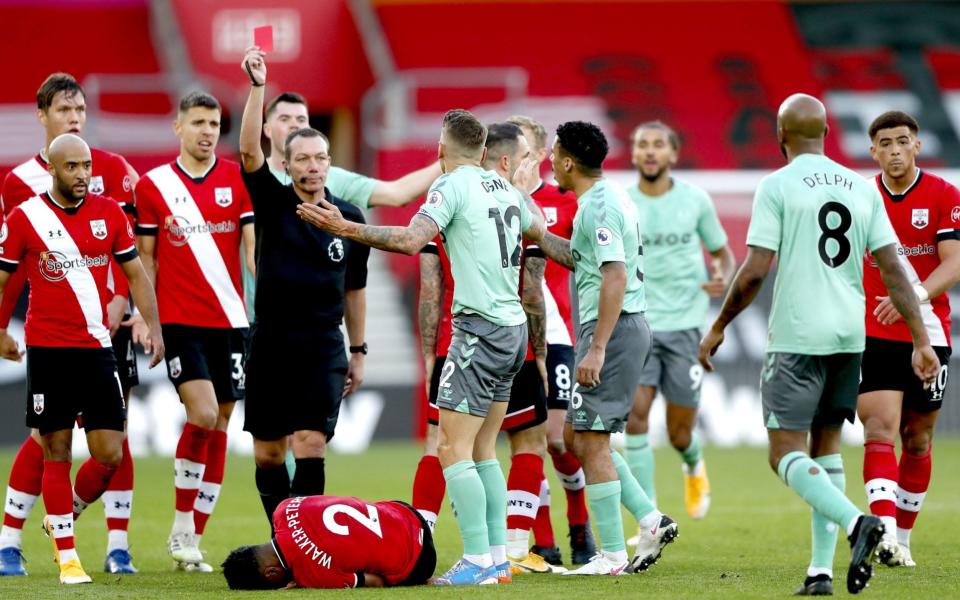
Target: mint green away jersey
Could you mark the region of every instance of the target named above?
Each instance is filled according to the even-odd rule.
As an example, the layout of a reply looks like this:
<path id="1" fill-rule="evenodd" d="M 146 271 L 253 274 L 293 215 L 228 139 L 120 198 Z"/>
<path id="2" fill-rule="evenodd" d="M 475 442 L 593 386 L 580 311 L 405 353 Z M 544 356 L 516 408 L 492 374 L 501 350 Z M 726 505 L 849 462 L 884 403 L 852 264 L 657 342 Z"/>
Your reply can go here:
<path id="1" fill-rule="evenodd" d="M 461 166 L 452 172 L 441 176 L 433 183 L 418 213 L 432 219 L 440 229 L 444 245 L 449 257 L 454 281 L 453 314 L 476 314 L 500 326 L 515 326 L 527 322 L 518 293 L 520 270 L 521 232 L 528 228 L 533 218 L 520 192 L 495 172 L 472 166 Z"/>
<path id="2" fill-rule="evenodd" d="M 865 340 L 865 298 L 862 284 L 863 256 L 867 249 L 872 251 L 897 241 L 876 185 L 823 155 L 803 153 L 789 164 L 764 178 L 757 189 L 746 244 L 777 251 L 778 267 L 769 322 L 768 352 L 786 352 L 814 355 L 863 352 Z"/>
<path id="3" fill-rule="evenodd" d="M 671 189 L 661 196 L 648 196 L 632 185 L 627 191 L 636 208 L 641 231 L 644 254 L 644 290 L 647 301 L 646 318 L 653 332 L 662 332 L 698 329 L 704 327 L 710 296 L 700 287 L 708 278 L 702 246 L 712 253 L 727 245 L 727 236 L 719 221 L 713 202 L 705 190 L 674 177 Z"/>
<path id="4" fill-rule="evenodd" d="M 362 209 L 369 209 L 369 199 L 378 180 L 337 167 L 330 166 L 325 184 L 333 195 Z M 248 319 L 251 323 L 255 322 L 254 304 L 256 281 L 254 275 L 247 269 L 245 261 L 241 255 L 243 289 Z M 291 179 L 288 174 L 282 171 L 277 171 L 270 168 L 271 172 L 283 185 L 291 185 Z"/>
<path id="5" fill-rule="evenodd" d="M 621 313 L 640 313 L 646 309 L 644 290 L 644 261 L 641 246 L 639 226 L 635 207 L 626 192 L 616 184 L 606 179 L 601 179 L 578 199 L 578 210 L 574 221 L 571 248 L 575 264 L 574 272 L 579 304 L 579 320 L 581 324 L 598 319 L 599 295 L 602 278 L 600 268 L 605 262 L 624 262 L 626 267 L 627 281 Z"/>

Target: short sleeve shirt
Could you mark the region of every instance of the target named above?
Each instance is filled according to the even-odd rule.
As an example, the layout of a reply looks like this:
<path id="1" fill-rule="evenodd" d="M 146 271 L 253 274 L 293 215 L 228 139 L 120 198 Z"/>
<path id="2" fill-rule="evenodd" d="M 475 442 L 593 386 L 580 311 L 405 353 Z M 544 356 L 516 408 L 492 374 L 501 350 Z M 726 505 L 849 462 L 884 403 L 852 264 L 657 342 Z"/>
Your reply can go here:
<path id="1" fill-rule="evenodd" d="M 432 185 L 418 213 L 434 221 L 443 234 L 444 244 L 449 257 L 454 281 L 453 314 L 476 314 L 500 326 L 514 326 L 527 322 L 518 293 L 522 247 L 521 243 L 522 231 L 529 227 L 533 218 L 520 192 L 495 172 L 472 166 L 461 166 L 452 172 L 441 176 Z"/>
<path id="2" fill-rule="evenodd" d="M 872 251 L 897 241 L 875 184 L 822 155 L 802 154 L 789 164 L 764 178 L 757 189 L 747 239 L 747 245 L 769 249 L 778 253 L 778 271 L 769 323 L 768 351 L 818 355 L 863 352 L 865 338 L 864 327 L 863 255 L 867 249 Z"/>
<path id="3" fill-rule="evenodd" d="M 699 328 L 704 325 L 709 304 L 709 295 L 700 286 L 709 279 L 703 256 L 703 247 L 712 252 L 723 248 L 727 243 L 727 236 L 719 220 L 712 200 L 704 190 L 675 177 L 671 189 L 661 196 L 647 196 L 634 185 L 627 190 L 637 209 L 644 251 L 644 280 L 647 305 L 646 317 L 653 331 L 675 331 Z"/>
<path id="4" fill-rule="evenodd" d="M 643 259 L 638 220 L 635 207 L 625 191 L 614 182 L 604 179 L 599 181 L 578 199 L 579 207 L 575 218 L 571 249 L 575 265 L 575 279 L 578 293 L 580 324 L 598 319 L 600 286 L 602 279 L 600 267 L 608 262 L 621 262 L 626 265 L 627 283 L 621 312 L 630 314 L 644 312 L 646 308 Z"/>

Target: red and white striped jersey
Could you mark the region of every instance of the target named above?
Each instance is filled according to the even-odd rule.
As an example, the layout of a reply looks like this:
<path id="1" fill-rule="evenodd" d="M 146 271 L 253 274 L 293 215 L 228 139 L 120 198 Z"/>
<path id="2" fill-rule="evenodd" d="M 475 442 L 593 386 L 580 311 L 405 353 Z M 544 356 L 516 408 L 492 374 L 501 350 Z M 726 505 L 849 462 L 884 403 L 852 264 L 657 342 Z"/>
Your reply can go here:
<path id="1" fill-rule="evenodd" d="M 242 297 L 240 263 L 241 227 L 254 219 L 253 208 L 236 162 L 217 158 L 205 175 L 194 179 L 175 161 L 150 170 L 136 185 L 135 195 L 138 213 L 137 235 L 151 235 L 157 238 L 155 250 L 157 265 L 156 288 L 161 323 L 220 328 L 237 328 L 249 326 Z"/>
<path id="2" fill-rule="evenodd" d="M 125 212 L 131 224 L 135 224 L 135 211 L 133 201 L 133 190 L 137 174 L 122 156 L 91 147 L 92 171 L 87 193 L 109 197 L 117 202 Z M 48 170 L 48 161 L 39 153 L 7 173 L 0 191 L 0 204 L 3 208 L 3 214 L 8 215 L 15 207 L 29 199 L 50 190 L 53 180 Z M 0 308 L 0 327 L 6 327 L 22 292 L 26 280 L 23 273 L 17 273 L 8 281 Z M 128 293 L 128 285 L 125 277 L 115 262 L 108 284 L 115 294 L 126 297 Z"/>
<path id="3" fill-rule="evenodd" d="M 920 171 L 916 180 L 903 194 L 893 195 L 886 187 L 880 174 L 874 178 L 884 200 L 884 205 L 898 239 L 898 256 L 911 284 L 921 284 L 940 263 L 938 245 L 939 241 L 960 239 L 960 190 L 941 178 L 927 172 Z M 865 323 L 867 336 L 899 341 L 910 342 L 912 338 L 907 325 L 901 320 L 889 325 L 880 324 L 873 313 L 879 302 L 876 297 L 889 295 L 873 257 L 866 254 L 864 268 L 864 290 L 866 297 Z M 950 346 L 951 312 L 948 295 L 944 293 L 919 306 L 932 346 Z"/>
<path id="4" fill-rule="evenodd" d="M 13 273 L 21 264 L 25 266 L 31 291 L 25 330 L 26 345 L 42 347 L 111 348 L 106 305 L 114 295 L 107 285 L 112 262 L 124 263 L 137 257 L 133 230 L 118 204 L 110 199 L 90 194 L 75 207 L 64 207 L 56 203 L 47 192 L 23 202 L 8 215 L 7 221 L 0 229 L 0 269 Z"/>
<path id="5" fill-rule="evenodd" d="M 546 305 L 546 340 L 548 345 L 556 344 L 574 346 L 574 338 L 570 285 L 570 270 L 548 258 L 544 275 L 544 297 Z M 548 231 L 565 239 L 571 239 L 573 231 L 573 222 L 578 206 L 575 195 L 543 181 L 540 187 L 532 193 L 532 198 L 543 211 Z M 535 246 L 529 246 L 527 250 L 529 257 Z"/>

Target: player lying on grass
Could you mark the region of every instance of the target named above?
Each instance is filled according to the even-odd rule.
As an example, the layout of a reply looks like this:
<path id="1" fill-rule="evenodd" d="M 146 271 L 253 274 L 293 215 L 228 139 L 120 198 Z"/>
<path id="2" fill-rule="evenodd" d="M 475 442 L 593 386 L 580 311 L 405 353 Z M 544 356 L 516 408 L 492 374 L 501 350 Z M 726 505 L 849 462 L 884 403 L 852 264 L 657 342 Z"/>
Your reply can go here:
<path id="1" fill-rule="evenodd" d="M 436 553 L 428 524 L 411 506 L 399 501 L 369 502 L 354 497 L 310 496 L 287 499 L 280 503 L 273 515 L 274 537 L 268 542 L 255 546 L 240 547 L 231 552 L 221 566 L 230 589 L 262 590 L 299 587 L 308 588 L 339 588 L 419 585 L 428 583 L 436 565 Z"/>

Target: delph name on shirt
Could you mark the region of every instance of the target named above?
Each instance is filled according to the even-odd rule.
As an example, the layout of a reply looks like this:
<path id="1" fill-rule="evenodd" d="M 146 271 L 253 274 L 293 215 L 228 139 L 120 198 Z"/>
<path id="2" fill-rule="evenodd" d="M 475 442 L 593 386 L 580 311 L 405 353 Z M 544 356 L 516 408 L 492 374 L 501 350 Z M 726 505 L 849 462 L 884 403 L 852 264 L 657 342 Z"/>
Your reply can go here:
<path id="1" fill-rule="evenodd" d="M 838 174 L 817 173 L 803 177 L 803 182 L 811 188 L 818 186 L 838 186 L 843 187 L 851 191 L 853 190 L 853 182 L 842 175 Z"/>

